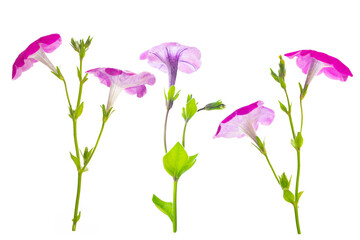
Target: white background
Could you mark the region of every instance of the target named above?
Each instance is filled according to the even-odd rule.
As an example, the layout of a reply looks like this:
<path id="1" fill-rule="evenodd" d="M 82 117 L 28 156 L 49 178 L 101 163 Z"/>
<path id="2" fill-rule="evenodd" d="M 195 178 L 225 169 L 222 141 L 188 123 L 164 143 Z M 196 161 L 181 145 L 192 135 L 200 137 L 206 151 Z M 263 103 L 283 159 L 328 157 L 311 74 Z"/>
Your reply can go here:
<path id="1" fill-rule="evenodd" d="M 0 239 L 155 239 L 330 239 L 334 238 L 359 239 L 360 216 L 359 109 L 359 57 L 360 45 L 358 8 L 355 1 L 178 1 L 33 1 L 8 1 L 1 3 L 0 86 Z M 80 201 L 81 219 L 77 225 L 77 232 L 71 232 L 77 180 L 76 168 L 69 156 L 69 151 L 74 152 L 71 121 L 69 117 L 63 84 L 41 63 L 37 63 L 16 81 L 11 80 L 12 65 L 18 54 L 37 38 L 53 33 L 60 33 L 64 43 L 49 57 L 54 64 L 60 67 L 67 81 L 72 102 L 76 100 L 78 85 L 76 74 L 77 55 L 69 45 L 71 37 L 78 39 L 92 35 L 94 39 L 84 61 L 84 70 L 99 67 L 113 67 L 137 72 L 150 70 L 158 80 L 141 100 L 122 92 L 115 104 L 115 111 L 109 120 L 88 171 L 84 175 Z M 296 169 L 296 154 L 290 143 L 291 134 L 287 117 L 279 108 L 277 100 L 285 101 L 285 96 L 279 85 L 271 78 L 269 68 L 277 69 L 278 55 L 302 49 L 311 49 L 323 52 L 338 58 L 350 68 L 354 76 L 344 83 L 329 79 L 322 75 L 313 79 L 304 102 L 304 123 L 300 190 L 305 191 L 299 203 L 299 211 L 302 235 L 297 237 L 292 206 L 282 199 L 282 194 L 264 158 L 250 143 L 250 139 L 212 139 L 221 120 L 238 108 L 262 99 L 266 106 L 275 110 L 276 116 L 272 126 L 259 128 L 258 135 L 266 140 L 268 154 L 278 175 L 284 171 L 295 179 Z M 181 94 L 170 114 L 168 128 L 169 148 L 181 139 L 183 124 L 181 108 L 185 103 L 187 94 L 192 93 L 201 106 L 221 98 L 227 107 L 224 111 L 200 112 L 188 124 L 186 146 L 189 154 L 199 154 L 196 164 L 182 176 L 178 185 L 178 232 L 173 234 L 171 221 L 155 207 L 151 201 L 152 193 L 167 201 L 172 201 L 172 179 L 163 168 L 163 124 L 165 112 L 163 91 L 168 85 L 167 75 L 139 60 L 139 55 L 150 47 L 170 41 L 199 48 L 202 53 L 202 66 L 197 72 L 190 74 L 179 73 L 176 84 Z M 78 122 L 80 148 L 93 147 L 101 124 L 101 110 L 99 105 L 107 102 L 108 89 L 91 75 L 83 90 L 84 112 Z M 288 92 L 293 103 L 294 124 L 299 128 L 298 82 L 304 83 L 305 76 L 292 60 L 286 59 Z"/>

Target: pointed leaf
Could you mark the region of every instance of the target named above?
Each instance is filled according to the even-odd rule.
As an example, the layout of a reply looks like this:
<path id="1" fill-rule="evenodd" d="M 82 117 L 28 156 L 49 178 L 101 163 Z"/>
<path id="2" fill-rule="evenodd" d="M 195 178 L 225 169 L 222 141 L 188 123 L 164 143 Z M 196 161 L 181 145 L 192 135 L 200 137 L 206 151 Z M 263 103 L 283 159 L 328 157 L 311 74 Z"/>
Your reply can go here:
<path id="1" fill-rule="evenodd" d="M 155 205 L 158 209 L 169 217 L 171 221 L 173 221 L 172 210 L 172 205 L 174 205 L 170 202 L 165 202 L 160 199 L 154 194 L 152 200 Z"/>
<path id="2" fill-rule="evenodd" d="M 79 158 L 78 158 L 75 156 L 70 152 L 71 158 L 75 164 L 78 170 L 81 168 L 80 162 Z"/>
<path id="3" fill-rule="evenodd" d="M 279 78 L 274 71 L 270 68 L 271 74 L 272 78 L 273 77 L 275 81 L 279 82 Z"/>
<path id="4" fill-rule="evenodd" d="M 186 118 L 185 109 L 183 106 L 182 111 L 182 116 L 185 121 L 186 121 Z"/>
<path id="5" fill-rule="evenodd" d="M 278 101 L 280 105 L 281 110 L 285 112 L 287 114 L 288 113 L 287 109 L 285 105 L 279 101 Z"/>
<path id="6" fill-rule="evenodd" d="M 197 106 L 194 98 L 192 98 L 186 105 L 186 114 L 188 118 L 188 119 L 192 118 L 197 111 Z"/>
<path id="7" fill-rule="evenodd" d="M 191 167 L 195 162 L 196 155 L 189 158 L 187 153 L 182 145 L 178 142 L 174 145 L 174 146 L 163 158 L 163 162 L 165 170 L 175 179 L 179 179 L 182 174 L 186 171 L 191 168 Z"/>
<path id="8" fill-rule="evenodd" d="M 83 108 L 84 102 L 82 102 L 76 109 L 74 115 L 75 113 L 75 118 L 77 119 L 82 114 L 83 110 Z"/>
<path id="9" fill-rule="evenodd" d="M 299 200 L 302 195 L 304 191 L 302 191 L 298 193 L 298 197 L 297 201 L 299 201 Z"/>
<path id="10" fill-rule="evenodd" d="M 290 203 L 294 203 L 294 196 L 292 192 L 288 190 L 284 190 L 283 192 L 283 196 L 284 200 Z"/>
<path id="11" fill-rule="evenodd" d="M 297 137 L 296 135 L 295 141 L 297 148 L 300 149 L 302 147 L 303 143 L 303 138 L 301 132 L 298 132 Z"/>
<path id="12" fill-rule="evenodd" d="M 185 164 L 184 165 L 180 171 L 179 172 L 179 177 L 188 170 L 194 165 L 196 161 L 196 157 L 199 155 L 197 153 L 196 155 L 190 156 L 188 162 Z"/>
<path id="13" fill-rule="evenodd" d="M 172 98 L 173 99 L 175 92 L 175 86 L 173 85 L 169 88 L 168 92 L 168 96 L 169 102 Z"/>

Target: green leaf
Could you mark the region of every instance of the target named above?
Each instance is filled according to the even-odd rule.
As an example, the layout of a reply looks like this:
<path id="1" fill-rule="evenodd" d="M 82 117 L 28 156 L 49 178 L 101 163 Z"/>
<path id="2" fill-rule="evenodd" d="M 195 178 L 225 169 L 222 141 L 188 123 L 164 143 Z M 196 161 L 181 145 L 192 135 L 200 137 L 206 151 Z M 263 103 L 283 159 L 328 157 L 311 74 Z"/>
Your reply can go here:
<path id="1" fill-rule="evenodd" d="M 175 95 L 173 99 L 174 102 L 178 97 L 180 92 L 180 89 Z"/>
<path id="2" fill-rule="evenodd" d="M 186 118 L 185 109 L 183 106 L 182 111 L 182 116 L 185 121 L 186 121 Z"/>
<path id="3" fill-rule="evenodd" d="M 78 158 L 75 156 L 70 152 L 71 159 L 72 159 L 76 166 L 78 170 L 81 169 L 80 161 L 79 158 Z"/>
<path id="4" fill-rule="evenodd" d="M 166 102 L 167 104 L 168 100 L 167 95 L 164 87 L 164 94 Z"/>
<path id="5" fill-rule="evenodd" d="M 284 190 L 283 192 L 283 196 L 284 200 L 288 202 L 293 204 L 294 202 L 294 196 L 292 192 L 288 190 Z"/>
<path id="6" fill-rule="evenodd" d="M 182 174 L 188 170 L 194 165 L 195 161 L 196 155 L 189 157 L 183 146 L 178 142 L 174 145 L 174 146 L 163 158 L 163 162 L 165 170 L 175 179 L 179 179 Z"/>
<path id="7" fill-rule="evenodd" d="M 76 109 L 74 113 L 75 117 L 76 120 L 82 113 L 83 111 L 83 108 L 84 102 L 82 102 Z"/>
<path id="8" fill-rule="evenodd" d="M 185 113 L 186 119 L 187 121 L 191 119 L 195 114 L 197 111 L 197 105 L 194 98 L 192 98 L 188 103 L 187 101 L 186 108 L 186 115 Z"/>
<path id="9" fill-rule="evenodd" d="M 175 92 L 175 86 L 173 85 L 169 88 L 168 92 L 168 96 L 169 102 L 172 98 L 173 99 Z"/>
<path id="10" fill-rule="evenodd" d="M 279 77 L 279 81 L 282 88 L 285 89 L 286 89 L 286 84 L 283 78 Z"/>
<path id="11" fill-rule="evenodd" d="M 303 138 L 301 132 L 298 132 L 297 137 L 296 135 L 295 142 L 298 150 L 299 149 L 302 147 L 303 143 Z"/>
<path id="12" fill-rule="evenodd" d="M 172 205 L 174 205 L 170 202 L 165 202 L 160 199 L 154 194 L 152 198 L 152 200 L 155 205 L 158 209 L 169 217 L 172 222 L 173 220 L 172 209 Z"/>
<path id="13" fill-rule="evenodd" d="M 271 74 L 272 78 L 273 77 L 275 81 L 279 82 L 279 78 L 274 71 L 270 68 Z"/>
<path id="14" fill-rule="evenodd" d="M 188 161 L 184 165 L 181 169 L 179 173 L 179 177 L 188 170 L 194 165 L 196 161 L 196 157 L 199 155 L 197 153 L 196 155 L 190 156 Z"/>
<path id="15" fill-rule="evenodd" d="M 298 197 L 297 201 L 299 201 L 299 200 L 302 195 L 304 191 L 302 191 L 298 193 Z"/>
<path id="16" fill-rule="evenodd" d="M 78 79 L 81 80 L 81 72 L 79 68 L 80 67 L 77 67 L 77 71 Z"/>
<path id="17" fill-rule="evenodd" d="M 285 112 L 287 115 L 288 113 L 287 109 L 285 105 L 279 101 L 278 101 L 280 105 L 281 110 Z"/>

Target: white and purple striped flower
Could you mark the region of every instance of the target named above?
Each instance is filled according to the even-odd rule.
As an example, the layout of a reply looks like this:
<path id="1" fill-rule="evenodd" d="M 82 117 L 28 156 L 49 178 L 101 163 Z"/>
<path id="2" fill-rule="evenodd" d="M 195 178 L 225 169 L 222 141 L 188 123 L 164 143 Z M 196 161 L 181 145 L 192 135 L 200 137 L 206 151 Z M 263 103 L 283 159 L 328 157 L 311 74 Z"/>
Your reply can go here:
<path id="1" fill-rule="evenodd" d="M 154 67 L 157 68 L 163 72 L 168 73 L 169 77 L 169 87 L 175 84 L 178 68 L 181 72 L 190 73 L 197 71 L 201 65 L 201 53 L 197 48 L 185 46 L 175 42 L 170 42 L 168 43 L 164 43 L 160 45 L 154 47 L 146 51 L 140 55 L 140 59 L 143 60 L 147 59 L 149 64 Z"/>
<path id="2" fill-rule="evenodd" d="M 274 111 L 270 109 L 263 106 L 264 103 L 262 101 L 258 101 L 244 107 L 238 109 L 231 114 L 222 121 L 219 126 L 214 138 L 224 137 L 225 138 L 230 138 L 234 137 L 241 138 L 245 136 L 249 137 L 257 144 L 257 136 L 256 131 L 258 128 L 260 123 L 263 125 L 270 125 L 275 117 Z"/>
<path id="3" fill-rule="evenodd" d="M 55 74 L 57 71 L 56 69 L 47 57 L 45 53 L 50 53 L 59 47 L 62 41 L 59 34 L 52 34 L 50 35 L 44 36 L 40 38 L 32 43 L 22 52 L 18 56 L 13 65 L 12 79 L 15 80 L 20 77 L 21 74 L 31 68 L 35 62 L 41 62 L 50 68 Z"/>
<path id="4" fill-rule="evenodd" d="M 155 76 L 147 72 L 142 72 L 138 74 L 133 73 L 129 71 L 123 71 L 118 69 L 112 68 L 97 68 L 86 71 L 86 73 L 94 74 L 95 76 L 99 78 L 100 82 L 109 87 L 110 89 L 106 111 L 110 110 L 118 96 L 123 89 L 129 94 L 134 95 L 136 94 L 139 98 L 143 97 L 147 91 L 145 84 L 152 85 L 155 83 Z"/>

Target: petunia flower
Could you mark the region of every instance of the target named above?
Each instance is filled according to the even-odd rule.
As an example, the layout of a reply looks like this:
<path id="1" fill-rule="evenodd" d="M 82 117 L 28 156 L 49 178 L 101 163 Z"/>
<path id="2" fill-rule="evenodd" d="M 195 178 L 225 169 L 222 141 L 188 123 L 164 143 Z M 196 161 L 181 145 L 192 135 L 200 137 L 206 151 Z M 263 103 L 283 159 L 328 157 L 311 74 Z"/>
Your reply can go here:
<path id="1" fill-rule="evenodd" d="M 219 126 L 214 138 L 224 137 L 225 138 L 230 138 L 234 137 L 241 138 L 247 135 L 249 137 L 257 144 L 256 134 L 256 130 L 257 130 L 260 122 L 263 125 L 270 125 L 273 120 L 275 115 L 273 110 L 270 109 L 263 106 L 263 101 L 258 101 L 244 107 L 238 109 L 231 114 L 222 121 Z"/>
<path id="2" fill-rule="evenodd" d="M 335 80 L 339 80 L 343 82 L 347 80 L 348 76 L 353 76 L 349 68 L 345 65 L 339 60 L 335 58 L 324 53 L 311 50 L 301 50 L 285 54 L 285 56 L 291 59 L 297 57 L 296 62 L 299 68 L 301 68 L 303 73 L 307 75 L 306 81 L 304 86 L 304 90 L 306 90 L 308 86 L 314 77 L 319 74 L 324 73 L 328 77 Z"/>
<path id="3" fill-rule="evenodd" d="M 35 41 L 28 46 L 23 52 L 19 54 L 13 65 L 12 79 L 14 80 L 20 77 L 22 72 L 26 71 L 34 65 L 32 64 L 39 61 L 44 64 L 48 67 L 55 73 L 58 71 L 56 69 L 47 57 L 45 53 L 50 53 L 59 47 L 62 41 L 59 34 L 52 34 L 50 35 L 44 36 Z"/>
<path id="4" fill-rule="evenodd" d="M 123 89 L 129 94 L 134 95 L 136 94 L 139 98 L 143 97 L 147 91 L 145 84 L 152 85 L 155 83 L 155 76 L 147 72 L 142 72 L 138 74 L 133 73 L 129 71 L 123 71 L 118 69 L 110 68 L 96 68 L 86 71 L 86 73 L 93 74 L 101 80 L 99 81 L 110 88 L 110 89 L 106 111 L 110 110 L 118 96 Z"/>
<path id="5" fill-rule="evenodd" d="M 164 43 L 160 45 L 154 47 L 146 51 L 140 55 L 140 59 L 143 60 L 147 59 L 149 64 L 154 67 L 168 74 L 169 78 L 169 87 L 175 84 L 178 69 L 183 72 L 188 73 L 196 72 L 201 65 L 201 53 L 197 48 L 185 46 L 175 42 L 170 42 L 168 43 Z"/>

